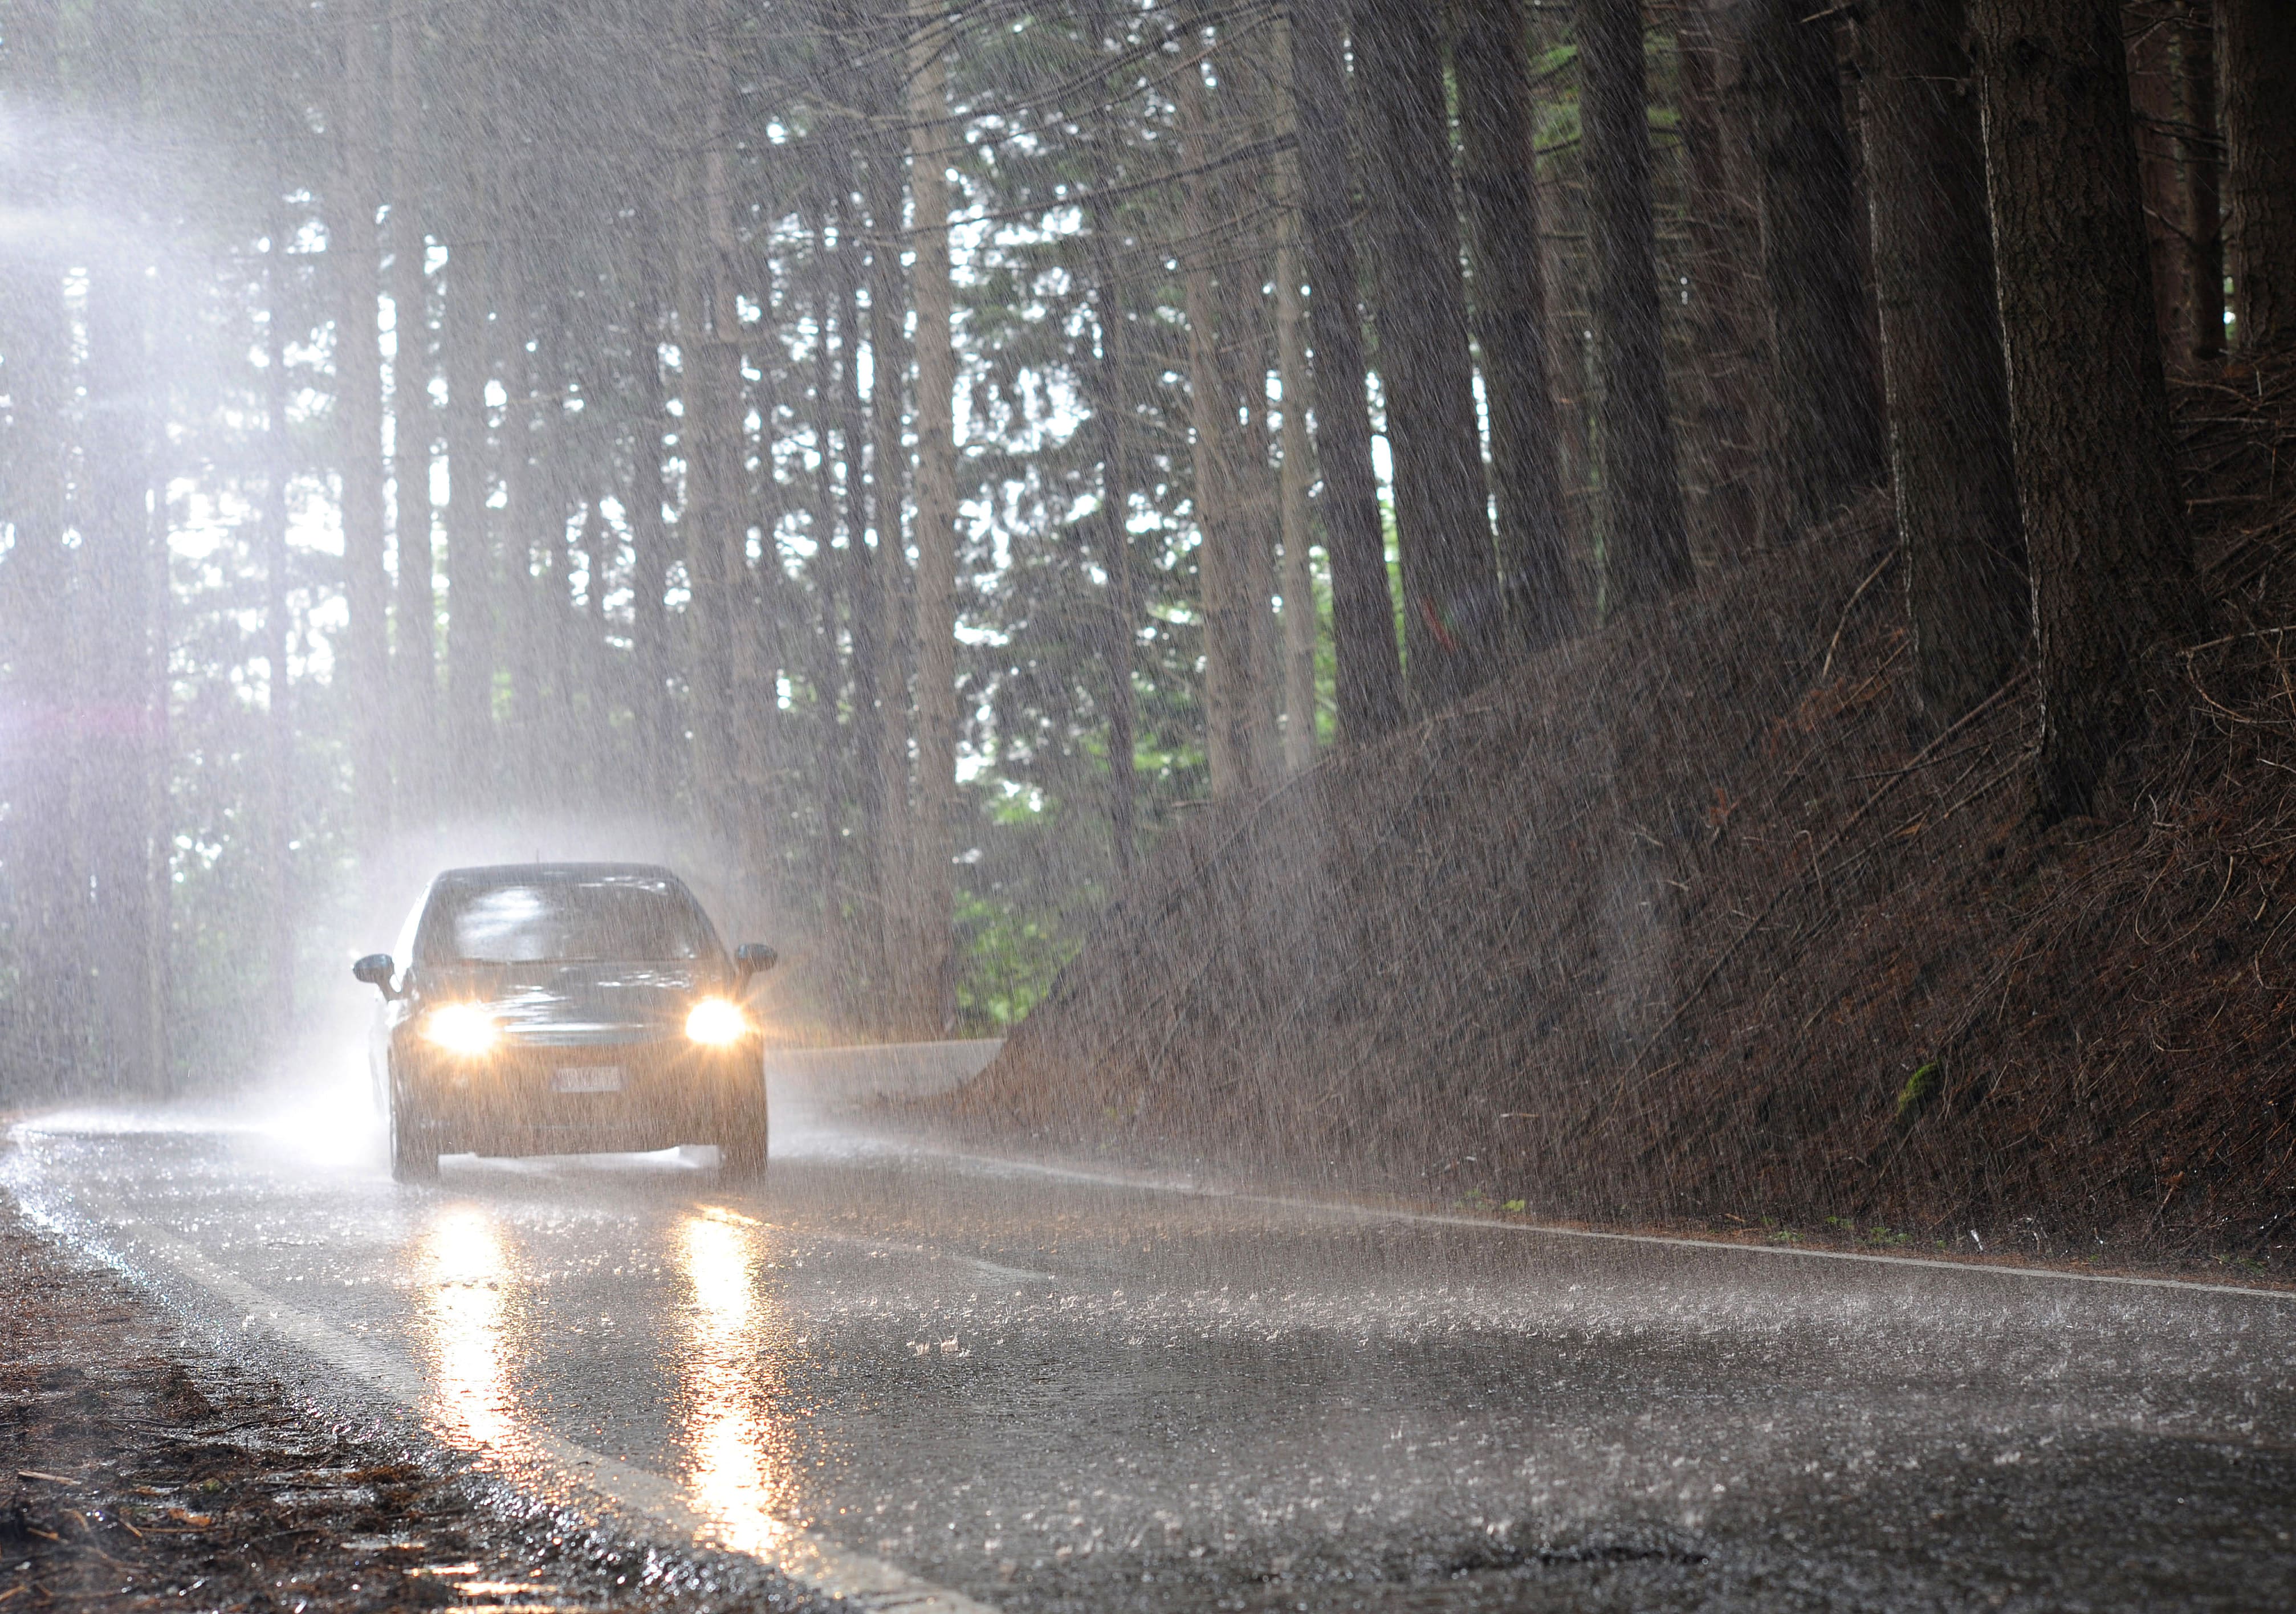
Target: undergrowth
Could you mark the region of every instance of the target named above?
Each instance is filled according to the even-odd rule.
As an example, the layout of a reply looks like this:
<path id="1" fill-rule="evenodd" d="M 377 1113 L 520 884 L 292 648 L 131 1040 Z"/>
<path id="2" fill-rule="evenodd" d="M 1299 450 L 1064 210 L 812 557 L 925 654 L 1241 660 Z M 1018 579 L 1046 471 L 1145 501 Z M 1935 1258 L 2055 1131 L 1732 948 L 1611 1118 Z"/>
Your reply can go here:
<path id="1" fill-rule="evenodd" d="M 1181 1153 L 1367 1187 L 1430 1186 L 1541 1215 L 1594 1220 L 1708 1221 L 1719 1215 L 1817 1230 L 1831 1217 L 1910 1242 L 2029 1241 L 2038 1253 L 2117 1249 L 2286 1265 L 2296 1200 L 2296 503 L 2281 464 L 2296 443 L 2296 373 L 2229 370 L 2177 389 L 2185 475 L 2212 620 L 2203 642 L 2161 652 L 2147 735 L 2119 758 L 2092 816 L 2043 827 L 2031 809 L 2032 681 L 2022 673 L 1957 724 L 1933 733 L 1915 711 L 1887 505 L 1878 494 L 1805 539 L 1531 662 L 1502 684 L 1374 747 L 1333 758 L 1252 806 L 1210 814 L 1161 851 L 956 1109 L 972 1120 L 1153 1157 Z"/>

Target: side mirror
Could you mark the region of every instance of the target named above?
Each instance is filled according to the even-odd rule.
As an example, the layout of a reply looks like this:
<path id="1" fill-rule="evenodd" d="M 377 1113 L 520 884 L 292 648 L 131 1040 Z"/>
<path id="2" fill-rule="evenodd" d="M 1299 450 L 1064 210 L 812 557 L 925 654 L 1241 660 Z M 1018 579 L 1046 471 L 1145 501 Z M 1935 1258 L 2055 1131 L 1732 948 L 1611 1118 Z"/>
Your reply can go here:
<path id="1" fill-rule="evenodd" d="M 757 942 L 738 946 L 734 957 L 740 980 L 745 986 L 754 975 L 769 971 L 778 963 L 778 954 L 771 947 Z"/>
<path id="2" fill-rule="evenodd" d="M 365 956 L 356 962 L 353 967 L 354 978 L 360 982 L 378 987 L 388 1001 L 401 995 L 392 987 L 392 978 L 395 971 L 394 960 L 388 954 L 378 954 Z"/>

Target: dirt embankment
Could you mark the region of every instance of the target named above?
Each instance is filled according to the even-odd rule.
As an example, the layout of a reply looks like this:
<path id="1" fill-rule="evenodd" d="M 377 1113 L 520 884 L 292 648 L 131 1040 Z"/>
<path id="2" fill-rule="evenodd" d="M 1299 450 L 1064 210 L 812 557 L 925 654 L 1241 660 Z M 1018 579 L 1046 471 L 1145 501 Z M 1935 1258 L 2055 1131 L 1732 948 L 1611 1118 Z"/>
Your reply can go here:
<path id="1" fill-rule="evenodd" d="M 1879 495 L 1820 533 L 1538 660 L 1502 685 L 1365 751 L 1334 758 L 1250 808 L 1213 813 L 1169 842 L 958 1109 L 976 1125 L 1027 1127 L 1054 1143 L 1164 1159 L 1180 1156 L 1585 1219 L 1775 1226 L 1776 1234 L 1970 1248 L 1968 1233 L 2045 1255 L 2204 1258 L 2289 1270 L 2296 1229 L 2296 375 L 2243 373 L 2179 392 L 2186 479 L 2214 615 L 2207 643 L 2166 656 L 2152 735 L 2123 758 L 2094 817 L 2038 830 L 2029 815 L 2034 698 L 2022 678 L 1946 734 L 1920 731 L 1887 506 Z"/>

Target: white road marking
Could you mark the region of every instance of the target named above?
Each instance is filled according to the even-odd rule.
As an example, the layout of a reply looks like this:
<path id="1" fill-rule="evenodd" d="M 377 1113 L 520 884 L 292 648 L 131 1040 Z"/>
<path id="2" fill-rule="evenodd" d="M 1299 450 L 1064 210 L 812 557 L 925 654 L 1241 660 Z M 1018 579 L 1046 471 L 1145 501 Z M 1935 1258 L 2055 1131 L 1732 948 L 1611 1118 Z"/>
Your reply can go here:
<path id="1" fill-rule="evenodd" d="M 1789 1245 L 1753 1245 L 1669 1235 L 1595 1231 L 1536 1222 L 1510 1222 L 1447 1213 L 1238 1191 L 1142 1174 L 1136 1176 L 953 1151 L 907 1143 L 900 1145 L 922 1154 L 980 1167 L 1062 1181 L 1268 1208 L 1330 1217 L 1445 1226 L 1546 1238 L 1675 1248 L 1715 1255 L 1767 1256 L 1931 1269 L 1959 1274 L 2169 1290 L 2194 1295 L 2235 1296 L 2296 1303 L 2296 1291 L 2180 1279 L 2083 1273 L 2016 1265 L 1953 1261 L 1882 1253 L 1808 1249 Z"/>
<path id="2" fill-rule="evenodd" d="M 78 1195 L 78 1213 L 116 1239 L 132 1242 L 139 1254 L 217 1298 L 291 1347 L 363 1382 L 418 1416 L 426 1384 L 414 1364 L 348 1336 L 221 1267 L 195 1248 L 150 1224 L 128 1218 L 114 1205 Z M 812 1533 L 792 1527 L 771 1552 L 753 1554 L 797 1585 L 875 1614 L 998 1614 L 994 1607 Z M 717 1521 L 696 1508 L 683 1486 L 537 1428 L 520 1431 L 517 1447 L 521 1466 L 543 1466 L 554 1488 L 569 1495 L 588 1495 L 616 1512 L 637 1515 L 700 1545 L 710 1547 Z M 62 1219 L 20 1200 L 27 1215 L 59 1232 L 69 1232 Z M 133 1271 L 125 1251 L 99 1252 L 126 1270 Z"/>

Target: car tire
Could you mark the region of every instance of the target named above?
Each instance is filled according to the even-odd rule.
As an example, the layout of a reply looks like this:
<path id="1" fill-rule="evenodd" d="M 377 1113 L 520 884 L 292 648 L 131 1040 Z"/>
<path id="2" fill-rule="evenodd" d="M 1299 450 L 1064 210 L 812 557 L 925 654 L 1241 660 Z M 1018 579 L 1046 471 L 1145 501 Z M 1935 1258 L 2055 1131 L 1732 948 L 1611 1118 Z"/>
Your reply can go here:
<path id="1" fill-rule="evenodd" d="M 394 1078 L 391 1084 L 389 1126 L 391 1177 L 400 1183 L 434 1180 L 439 1176 L 439 1153 L 437 1124 L 427 1116 L 403 1084 Z"/>
<path id="2" fill-rule="evenodd" d="M 767 1169 L 769 1133 L 767 1103 L 762 1092 L 736 1098 L 721 1105 L 714 1140 L 719 1151 L 720 1177 L 730 1181 L 754 1182 L 763 1179 Z"/>

